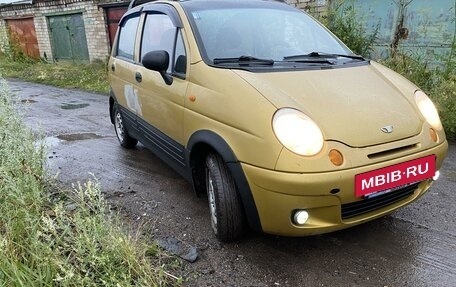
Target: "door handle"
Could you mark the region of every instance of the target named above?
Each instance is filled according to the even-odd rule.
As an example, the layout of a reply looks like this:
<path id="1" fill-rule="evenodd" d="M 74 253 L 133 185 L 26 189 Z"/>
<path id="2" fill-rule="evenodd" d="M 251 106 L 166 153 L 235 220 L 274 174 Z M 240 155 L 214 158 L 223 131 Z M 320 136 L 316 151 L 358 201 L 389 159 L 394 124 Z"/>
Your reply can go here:
<path id="1" fill-rule="evenodd" d="M 111 70 L 114 72 L 116 70 L 114 62 L 111 66 Z"/>
<path id="2" fill-rule="evenodd" d="M 135 78 L 138 83 L 142 82 L 142 77 L 141 73 L 137 72 L 135 74 Z"/>

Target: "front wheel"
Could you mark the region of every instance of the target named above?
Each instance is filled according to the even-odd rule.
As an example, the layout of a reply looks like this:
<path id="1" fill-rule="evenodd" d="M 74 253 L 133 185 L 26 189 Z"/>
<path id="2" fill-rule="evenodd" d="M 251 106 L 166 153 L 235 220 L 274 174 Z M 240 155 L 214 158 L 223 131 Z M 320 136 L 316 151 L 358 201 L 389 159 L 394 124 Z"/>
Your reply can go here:
<path id="1" fill-rule="evenodd" d="M 138 141 L 130 136 L 124 124 L 123 118 L 116 104 L 113 108 L 114 120 L 114 125 L 117 138 L 121 146 L 125 148 L 130 148 L 128 149 L 134 148 L 137 144 Z"/>
<path id="2" fill-rule="evenodd" d="M 208 197 L 211 219 L 212 228 L 215 234 L 220 241 L 227 242 L 235 240 L 240 238 L 244 231 L 245 221 L 241 199 L 238 194 L 234 180 L 225 163 L 221 157 L 217 154 L 209 154 L 206 159 L 206 166 L 205 170 L 206 180 L 206 188 Z"/>

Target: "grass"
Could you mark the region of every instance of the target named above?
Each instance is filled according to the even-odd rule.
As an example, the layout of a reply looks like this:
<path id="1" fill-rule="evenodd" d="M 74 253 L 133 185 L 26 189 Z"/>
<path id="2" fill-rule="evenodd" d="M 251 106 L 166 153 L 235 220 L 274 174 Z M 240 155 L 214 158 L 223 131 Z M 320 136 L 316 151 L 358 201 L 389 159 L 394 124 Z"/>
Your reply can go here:
<path id="1" fill-rule="evenodd" d="M 100 188 L 95 181 L 75 185 L 72 190 L 66 191 L 49 184 L 50 180 L 45 169 L 45 148 L 39 138 L 26 127 L 22 120 L 20 107 L 14 104 L 15 100 L 4 81 L 0 79 L 0 159 L 0 286 L 177 286 L 180 282 L 164 270 L 166 258 L 156 245 L 143 243 L 139 237 L 126 233 L 117 215 L 112 213 L 106 202 L 101 195 Z"/>
<path id="2" fill-rule="evenodd" d="M 4 56 L 0 58 L 0 74 L 7 78 L 15 78 L 27 81 L 46 84 L 64 88 L 69 88 L 80 89 L 100 93 L 108 93 L 109 89 L 106 64 L 100 61 L 94 62 L 89 64 L 68 62 L 49 63 L 37 60 L 30 60 L 25 58 L 21 58 L 14 61 L 8 57 Z"/>

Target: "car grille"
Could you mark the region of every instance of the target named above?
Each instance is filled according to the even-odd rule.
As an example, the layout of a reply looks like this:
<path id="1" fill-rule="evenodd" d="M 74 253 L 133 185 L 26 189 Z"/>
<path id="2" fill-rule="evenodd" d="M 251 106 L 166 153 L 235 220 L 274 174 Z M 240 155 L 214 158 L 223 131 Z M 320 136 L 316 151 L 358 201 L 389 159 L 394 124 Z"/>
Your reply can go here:
<path id="1" fill-rule="evenodd" d="M 401 200 L 413 194 L 417 187 L 419 183 L 415 183 L 415 184 L 407 186 L 407 187 L 372 198 L 366 199 L 352 203 L 342 204 L 342 219 L 346 219 L 350 218 L 366 213 L 376 210 Z"/>

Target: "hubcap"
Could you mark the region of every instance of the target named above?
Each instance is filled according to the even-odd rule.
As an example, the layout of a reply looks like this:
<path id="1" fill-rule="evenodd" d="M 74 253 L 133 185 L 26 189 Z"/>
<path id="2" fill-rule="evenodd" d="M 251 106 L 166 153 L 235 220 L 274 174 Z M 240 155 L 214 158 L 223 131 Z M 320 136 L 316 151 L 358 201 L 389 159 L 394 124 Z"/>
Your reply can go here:
<path id="1" fill-rule="evenodd" d="M 124 138 L 124 130 L 122 118 L 119 112 L 117 112 L 116 115 L 115 119 L 115 123 L 116 133 L 119 141 L 122 142 L 123 142 Z"/>
<path id="2" fill-rule="evenodd" d="M 206 179 L 207 177 L 207 187 L 208 199 L 211 217 L 211 225 L 213 230 L 216 235 L 217 233 L 217 218 L 216 214 L 217 210 L 216 211 L 215 195 L 214 186 L 211 172 L 207 169 Z"/>

